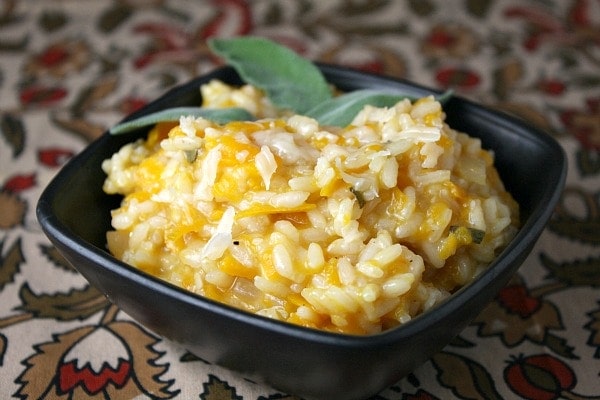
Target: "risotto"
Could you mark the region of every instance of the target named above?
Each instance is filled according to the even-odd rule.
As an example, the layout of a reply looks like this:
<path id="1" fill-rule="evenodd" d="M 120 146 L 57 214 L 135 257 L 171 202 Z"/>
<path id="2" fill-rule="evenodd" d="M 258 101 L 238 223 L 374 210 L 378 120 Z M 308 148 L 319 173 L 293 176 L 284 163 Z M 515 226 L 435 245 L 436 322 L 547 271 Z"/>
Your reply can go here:
<path id="1" fill-rule="evenodd" d="M 200 295 L 263 316 L 308 327 L 347 334 L 372 334 L 403 323 L 431 308 L 472 279 L 491 262 L 518 230 L 518 205 L 506 191 L 493 164 L 493 154 L 481 148 L 480 140 L 452 129 L 444 121 L 443 107 L 432 97 L 401 101 L 391 108 L 364 107 L 346 128 L 321 127 L 313 118 L 279 112 L 259 90 L 250 85 L 236 88 L 215 80 L 201 87 L 205 107 L 243 107 L 259 118 L 254 121 L 236 121 L 220 125 L 205 119 L 183 116 L 178 123 L 158 123 L 144 139 L 126 145 L 102 164 L 107 175 L 104 192 L 124 195 L 120 208 L 112 211 L 112 230 L 107 233 L 108 248 L 114 256 L 144 271 Z"/>

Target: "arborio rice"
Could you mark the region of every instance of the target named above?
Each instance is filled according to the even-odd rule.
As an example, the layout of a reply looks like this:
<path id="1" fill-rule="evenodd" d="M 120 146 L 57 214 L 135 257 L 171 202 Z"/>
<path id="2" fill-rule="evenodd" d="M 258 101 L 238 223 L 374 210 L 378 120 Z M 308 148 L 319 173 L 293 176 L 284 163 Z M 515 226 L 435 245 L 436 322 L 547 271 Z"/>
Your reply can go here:
<path id="1" fill-rule="evenodd" d="M 433 97 L 402 101 L 391 108 L 365 107 L 347 128 L 320 127 L 315 120 L 299 115 L 279 115 L 260 92 L 249 85 L 236 89 L 216 81 L 201 87 L 205 106 L 220 107 L 243 106 L 262 119 L 252 122 L 233 122 L 221 126 L 204 119 L 182 117 L 178 125 L 161 123 L 151 130 L 147 139 L 126 145 L 102 164 L 107 176 L 103 190 L 124 195 L 121 207 L 112 212 L 113 231 L 107 233 L 108 248 L 115 256 L 151 274 L 196 293 L 257 314 L 308 327 L 352 334 L 370 334 L 401 324 L 434 306 L 476 275 L 514 235 L 518 226 L 518 206 L 506 191 L 493 165 L 493 154 L 481 148 L 480 141 L 445 125 L 442 107 Z"/>

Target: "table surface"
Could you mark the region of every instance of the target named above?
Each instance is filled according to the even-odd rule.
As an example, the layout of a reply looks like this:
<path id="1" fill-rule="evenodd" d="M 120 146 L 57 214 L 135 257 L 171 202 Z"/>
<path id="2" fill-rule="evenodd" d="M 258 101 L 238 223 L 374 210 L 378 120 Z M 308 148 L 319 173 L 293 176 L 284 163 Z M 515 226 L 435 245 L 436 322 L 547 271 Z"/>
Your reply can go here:
<path id="1" fill-rule="evenodd" d="M 216 60 L 210 56 L 204 39 L 211 36 L 260 35 L 288 45 L 306 57 L 407 79 L 432 87 L 453 89 L 460 95 L 518 115 L 545 130 L 562 145 L 570 161 L 566 186 L 552 220 L 514 279 L 457 339 L 411 374 L 378 395 L 376 399 L 517 398 L 600 398 L 600 2 L 591 0 L 377 1 L 217 1 L 141 0 L 115 1 L 77 0 L 49 1 L 4 0 L 0 5 L 0 398 L 126 398 L 277 399 L 294 398 L 200 359 L 138 325 L 98 293 L 62 259 L 42 233 L 34 213 L 38 195 L 65 162 L 116 121 L 173 86 L 214 68 Z"/>

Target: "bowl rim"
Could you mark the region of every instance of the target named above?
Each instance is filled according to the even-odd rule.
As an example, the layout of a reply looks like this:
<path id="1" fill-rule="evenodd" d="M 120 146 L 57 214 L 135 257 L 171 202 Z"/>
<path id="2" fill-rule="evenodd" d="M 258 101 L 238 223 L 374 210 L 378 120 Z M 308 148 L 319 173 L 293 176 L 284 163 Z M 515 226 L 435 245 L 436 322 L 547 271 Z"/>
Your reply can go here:
<path id="1" fill-rule="evenodd" d="M 381 346 L 419 333 L 425 328 L 433 325 L 446 314 L 456 312 L 476 293 L 494 281 L 497 274 L 495 270 L 508 268 L 507 264 L 512 264 L 535 243 L 553 212 L 553 207 L 559 200 L 567 173 L 567 162 L 564 150 L 551 135 L 518 118 L 455 95 L 450 101 L 459 102 L 481 117 L 487 119 L 493 119 L 507 127 L 529 132 L 524 138 L 546 148 L 552 152 L 560 166 L 556 168 L 555 187 L 547 186 L 542 197 L 548 201 L 545 205 L 536 205 L 515 236 L 488 267 L 471 282 L 458 290 L 433 308 L 424 312 L 403 324 L 374 334 L 358 335 L 332 332 L 305 327 L 257 315 L 191 292 L 140 270 L 119 260 L 106 251 L 86 241 L 61 222 L 52 210 L 52 199 L 60 188 L 62 180 L 76 174 L 79 166 L 98 148 L 112 137 L 107 131 L 77 154 L 57 173 L 41 194 L 36 207 L 36 215 L 43 230 L 52 241 L 72 249 L 83 257 L 101 262 L 102 267 L 113 273 L 145 286 L 192 306 L 224 316 L 269 332 L 328 345 L 342 345 L 349 347 Z M 332 75 L 349 80 L 359 77 L 366 86 L 374 82 L 381 84 L 393 82 L 423 94 L 436 94 L 442 92 L 407 80 L 383 75 L 374 74 L 329 64 L 316 63 L 328 78 Z M 209 78 L 233 69 L 227 66 L 219 68 L 174 87 L 140 110 L 125 117 L 123 121 L 151 112 L 152 107 L 159 107 L 165 98 L 176 96 L 178 92 L 198 82 L 205 82 Z"/>

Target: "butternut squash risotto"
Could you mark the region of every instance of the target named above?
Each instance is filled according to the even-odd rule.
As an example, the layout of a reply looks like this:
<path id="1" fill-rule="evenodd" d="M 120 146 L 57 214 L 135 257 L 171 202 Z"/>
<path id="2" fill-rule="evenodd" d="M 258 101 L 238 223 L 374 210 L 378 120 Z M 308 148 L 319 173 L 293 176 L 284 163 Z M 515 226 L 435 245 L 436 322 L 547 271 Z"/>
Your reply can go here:
<path id="1" fill-rule="evenodd" d="M 518 206 L 504 187 L 493 164 L 493 154 L 481 148 L 480 140 L 449 128 L 441 104 L 430 96 L 412 102 L 404 99 L 391 108 L 365 107 L 347 128 L 324 127 L 308 117 L 283 113 L 274 108 L 260 90 L 248 85 L 236 88 L 215 80 L 201 87 L 205 107 L 243 107 L 259 118 L 254 121 L 238 121 L 219 125 L 205 119 L 183 116 L 178 123 L 158 123 L 144 139 L 125 145 L 101 166 L 107 175 L 104 186 L 105 193 L 124 195 L 121 207 L 112 211 L 112 230 L 107 233 L 108 248 L 114 256 L 146 272 L 198 294 L 259 315 L 312 328 L 348 334 L 372 334 L 406 322 L 430 308 L 473 279 L 513 237 L 518 228 Z"/>

